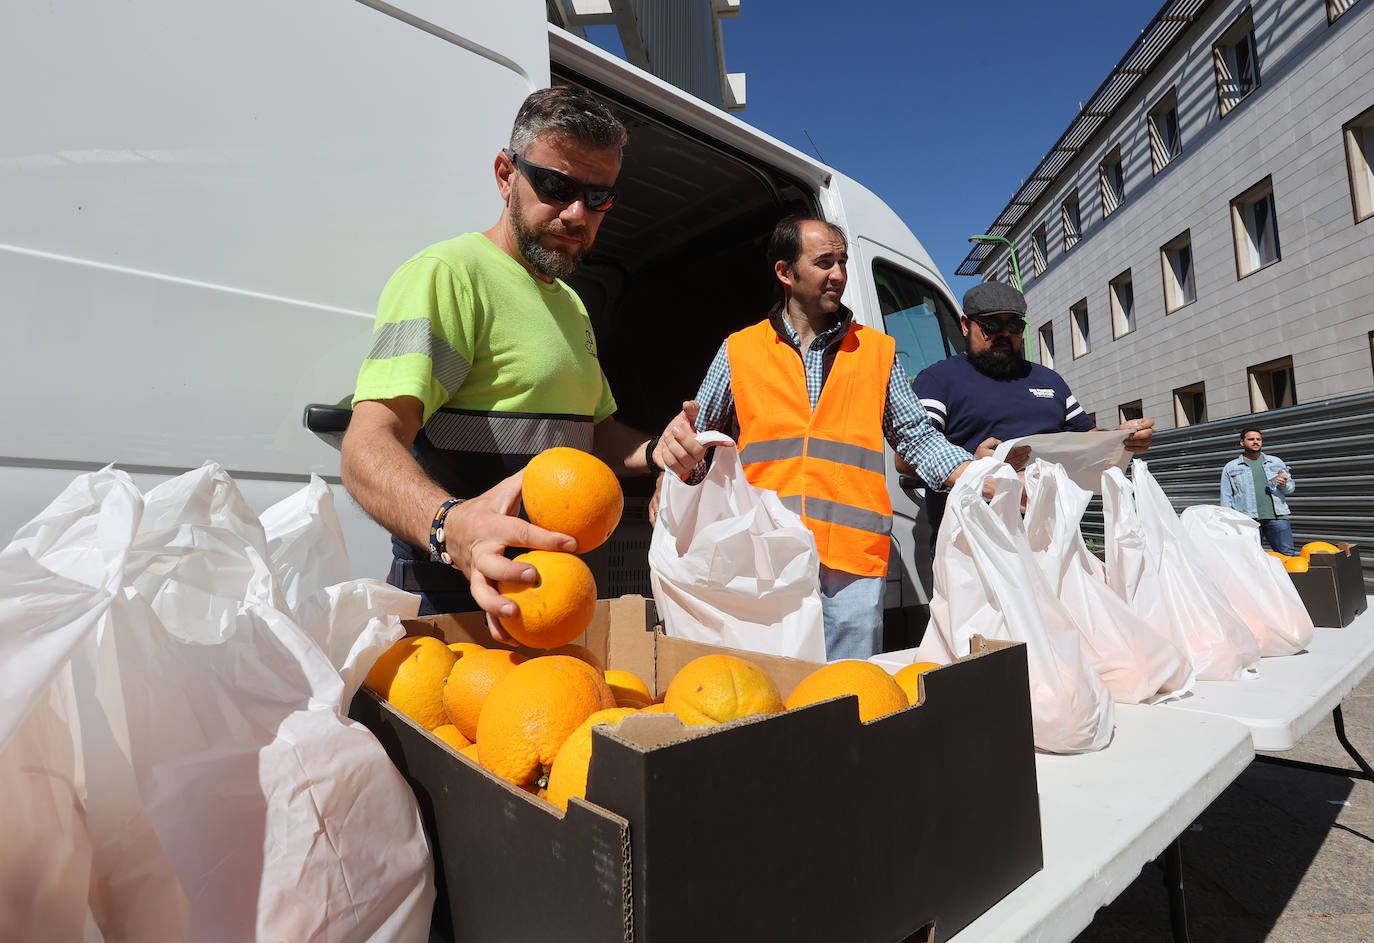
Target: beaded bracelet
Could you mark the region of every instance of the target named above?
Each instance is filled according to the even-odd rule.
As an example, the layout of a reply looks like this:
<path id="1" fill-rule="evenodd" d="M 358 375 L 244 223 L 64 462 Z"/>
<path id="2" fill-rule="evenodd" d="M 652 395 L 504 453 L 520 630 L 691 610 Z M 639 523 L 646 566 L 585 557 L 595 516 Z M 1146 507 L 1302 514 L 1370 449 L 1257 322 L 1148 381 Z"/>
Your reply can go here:
<path id="1" fill-rule="evenodd" d="M 646 442 L 644 453 L 645 460 L 651 474 L 652 473 L 659 471 L 661 467 L 653 460 L 653 453 L 661 439 L 661 435 L 655 435 Z"/>
<path id="2" fill-rule="evenodd" d="M 451 555 L 446 551 L 444 523 L 448 512 L 455 506 L 461 503 L 463 499 L 451 498 L 444 502 L 436 513 L 432 523 L 429 536 L 430 554 L 430 561 L 449 565 L 453 563 Z"/>

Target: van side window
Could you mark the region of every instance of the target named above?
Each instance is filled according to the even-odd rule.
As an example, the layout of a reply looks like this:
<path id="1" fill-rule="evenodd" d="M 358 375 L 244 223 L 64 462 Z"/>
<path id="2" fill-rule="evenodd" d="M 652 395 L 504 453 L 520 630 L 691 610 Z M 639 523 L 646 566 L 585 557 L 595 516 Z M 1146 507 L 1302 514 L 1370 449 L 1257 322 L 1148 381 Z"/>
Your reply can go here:
<path id="1" fill-rule="evenodd" d="M 885 261 L 878 260 L 873 263 L 873 275 L 885 331 L 896 340 L 897 354 L 909 376 L 913 377 L 927 366 L 964 349 L 964 339 L 958 325 L 958 314 L 931 286 L 928 281 Z"/>

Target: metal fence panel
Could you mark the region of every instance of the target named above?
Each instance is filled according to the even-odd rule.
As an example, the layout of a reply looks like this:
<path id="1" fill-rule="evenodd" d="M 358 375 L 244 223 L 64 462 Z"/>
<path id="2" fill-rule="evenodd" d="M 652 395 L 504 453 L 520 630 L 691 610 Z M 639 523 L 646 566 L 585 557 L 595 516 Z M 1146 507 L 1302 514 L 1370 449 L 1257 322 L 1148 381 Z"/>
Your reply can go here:
<path id="1" fill-rule="evenodd" d="M 1361 545 L 1366 592 L 1374 592 L 1374 392 L 1157 432 L 1144 459 L 1177 510 L 1197 504 L 1219 504 L 1221 470 L 1226 463 L 1240 454 L 1239 435 L 1244 428 L 1258 427 L 1264 435 L 1264 452 L 1280 457 L 1292 467 L 1296 491 L 1288 501 L 1296 546 L 1312 540 L 1345 541 Z M 1094 498 L 1083 518 L 1082 531 L 1090 544 L 1104 539 L 1101 498 Z"/>

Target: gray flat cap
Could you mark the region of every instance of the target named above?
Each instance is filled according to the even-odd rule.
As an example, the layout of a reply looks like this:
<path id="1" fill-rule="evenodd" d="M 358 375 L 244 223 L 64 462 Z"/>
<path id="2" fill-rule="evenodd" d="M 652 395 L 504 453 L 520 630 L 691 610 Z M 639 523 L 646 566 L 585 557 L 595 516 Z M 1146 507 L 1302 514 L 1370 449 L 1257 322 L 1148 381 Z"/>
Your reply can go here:
<path id="1" fill-rule="evenodd" d="M 1008 313 L 1023 315 L 1027 312 L 1027 305 L 1023 294 L 1012 286 L 998 281 L 986 281 L 974 286 L 967 291 L 963 298 L 962 307 L 965 315 L 982 315 Z"/>

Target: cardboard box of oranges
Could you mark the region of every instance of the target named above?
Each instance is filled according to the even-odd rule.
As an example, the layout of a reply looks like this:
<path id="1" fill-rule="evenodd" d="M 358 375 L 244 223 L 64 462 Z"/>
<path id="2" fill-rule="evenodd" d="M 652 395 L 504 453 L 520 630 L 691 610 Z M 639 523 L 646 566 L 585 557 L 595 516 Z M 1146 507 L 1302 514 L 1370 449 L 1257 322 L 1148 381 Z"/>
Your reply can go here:
<path id="1" fill-rule="evenodd" d="M 1290 570 L 1289 574 L 1315 626 L 1330 627 L 1343 627 L 1348 625 L 1366 608 L 1367 602 L 1359 545 L 1346 542 L 1335 542 L 1338 552 L 1325 552 L 1314 548 L 1314 542 L 1304 545 L 1299 557 L 1306 559 L 1308 564 L 1305 570 Z"/>
<path id="2" fill-rule="evenodd" d="M 479 724 L 475 748 L 461 734 L 444 742 L 368 688 L 360 690 L 350 713 L 374 732 L 414 790 L 432 839 L 439 889 L 434 938 L 467 941 L 628 941 L 674 943 L 737 939 L 880 941 L 948 939 L 1042 867 L 1041 841 L 1024 646 L 992 642 L 960 662 L 921 674 L 918 703 L 862 723 L 863 693 L 784 710 L 782 701 L 811 700 L 799 685 L 822 666 L 664 637 L 656 628 L 652 602 L 630 596 L 598 602 L 592 623 L 572 653 L 607 670 L 619 708 L 594 705 L 604 722 L 570 734 L 547 776 L 521 785 L 493 773 L 495 750 L 478 762 L 484 734 Z M 410 634 L 491 647 L 481 614 L 461 614 L 408 621 Z M 705 726 L 697 713 L 721 711 L 724 700 L 703 695 L 723 663 L 736 673 L 727 707 L 767 702 L 763 712 Z M 570 754 L 583 764 L 556 805 Z M 691 684 L 670 684 L 688 665 Z M 733 655 L 755 666 L 742 674 L 736 662 Z"/>

